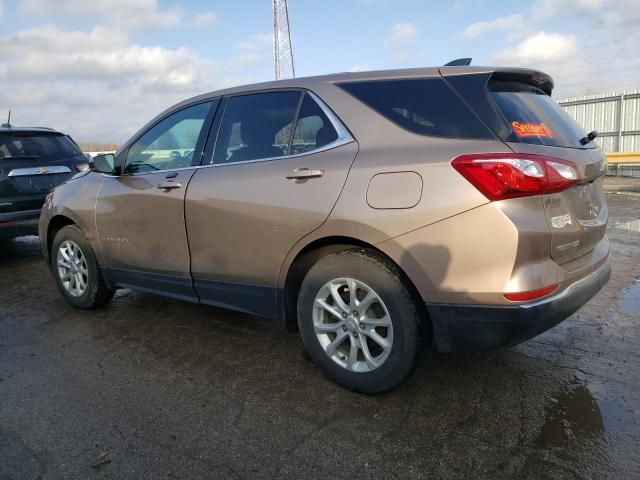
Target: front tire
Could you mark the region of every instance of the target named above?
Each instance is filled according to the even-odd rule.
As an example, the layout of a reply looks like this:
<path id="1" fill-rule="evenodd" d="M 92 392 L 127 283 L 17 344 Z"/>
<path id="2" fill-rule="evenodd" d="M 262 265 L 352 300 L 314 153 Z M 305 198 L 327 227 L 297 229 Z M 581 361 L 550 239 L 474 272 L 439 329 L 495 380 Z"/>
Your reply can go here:
<path id="1" fill-rule="evenodd" d="M 298 300 L 298 322 L 305 347 L 317 365 L 332 379 L 347 388 L 366 393 L 380 393 L 391 389 L 403 382 L 413 371 L 421 354 L 426 352 L 430 346 L 431 334 L 426 314 L 417 301 L 412 289 L 403 278 L 398 268 L 376 252 L 360 249 L 351 249 L 323 257 L 313 265 L 303 280 Z"/>
<path id="2" fill-rule="evenodd" d="M 53 241 L 50 256 L 52 271 L 57 285 L 64 298 L 74 307 L 84 309 L 92 309 L 103 305 L 113 297 L 115 290 L 107 286 L 100 270 L 93 250 L 80 229 L 74 225 L 68 225 L 58 231 Z"/>

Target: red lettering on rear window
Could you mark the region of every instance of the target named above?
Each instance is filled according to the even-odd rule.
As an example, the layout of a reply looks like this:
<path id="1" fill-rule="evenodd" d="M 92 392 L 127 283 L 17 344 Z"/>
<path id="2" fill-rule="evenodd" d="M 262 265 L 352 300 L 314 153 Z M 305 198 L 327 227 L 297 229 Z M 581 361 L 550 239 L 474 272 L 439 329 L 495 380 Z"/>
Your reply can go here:
<path id="1" fill-rule="evenodd" d="M 553 134 L 552 130 L 543 123 L 535 124 L 528 123 L 512 122 L 512 127 L 515 133 L 519 138 L 534 137 L 538 137 L 553 138 Z"/>

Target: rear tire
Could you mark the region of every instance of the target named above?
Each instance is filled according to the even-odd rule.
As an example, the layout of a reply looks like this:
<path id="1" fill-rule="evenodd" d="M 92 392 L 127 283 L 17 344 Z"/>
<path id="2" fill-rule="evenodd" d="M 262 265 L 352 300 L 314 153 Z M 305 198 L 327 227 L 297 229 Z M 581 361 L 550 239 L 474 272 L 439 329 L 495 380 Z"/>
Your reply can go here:
<path id="1" fill-rule="evenodd" d="M 414 370 L 421 354 L 426 353 L 431 346 L 431 332 L 425 310 L 420 306 L 411 286 L 407 284 L 398 268 L 376 252 L 360 249 L 351 249 L 325 256 L 312 266 L 302 282 L 297 305 L 298 321 L 303 342 L 312 359 L 332 380 L 349 389 L 370 394 L 379 393 L 392 389 L 404 381 Z"/>
<path id="2" fill-rule="evenodd" d="M 92 309 L 103 305 L 113 297 L 115 290 L 107 286 L 99 267 L 93 250 L 81 230 L 76 225 L 69 225 L 60 229 L 55 236 L 50 253 L 51 269 L 57 285 L 64 298 L 74 307 L 84 309 Z"/>

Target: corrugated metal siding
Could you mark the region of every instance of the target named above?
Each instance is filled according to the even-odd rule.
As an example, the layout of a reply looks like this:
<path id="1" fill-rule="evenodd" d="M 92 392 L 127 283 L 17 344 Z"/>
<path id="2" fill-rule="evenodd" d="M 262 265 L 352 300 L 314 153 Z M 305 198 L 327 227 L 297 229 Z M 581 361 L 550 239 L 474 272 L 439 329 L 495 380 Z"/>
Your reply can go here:
<path id="1" fill-rule="evenodd" d="M 640 90 L 631 91 L 615 93 L 605 93 L 559 100 L 558 103 L 587 131 L 596 130 L 601 134 L 595 141 L 607 152 L 640 152 Z"/>

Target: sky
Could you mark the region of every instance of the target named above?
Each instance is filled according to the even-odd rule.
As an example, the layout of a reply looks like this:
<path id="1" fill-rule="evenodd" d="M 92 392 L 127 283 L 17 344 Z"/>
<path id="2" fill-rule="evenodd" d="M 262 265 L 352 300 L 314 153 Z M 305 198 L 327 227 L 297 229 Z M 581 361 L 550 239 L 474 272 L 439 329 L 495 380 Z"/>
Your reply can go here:
<path id="1" fill-rule="evenodd" d="M 121 143 L 158 113 L 180 100 L 219 88 L 274 79 L 271 0 L 198 1 L 160 0 L 0 0 L 0 119 L 11 109 L 13 125 L 52 127 L 72 135 L 76 140 Z M 640 88 L 640 0 L 539 0 L 499 1 L 461 0 L 454 1 L 402 0 L 288 0 L 296 74 L 302 76 L 339 72 L 441 65 L 455 58 L 472 57 L 475 65 L 530 66 L 552 74 L 556 82 L 555 98 Z"/>

